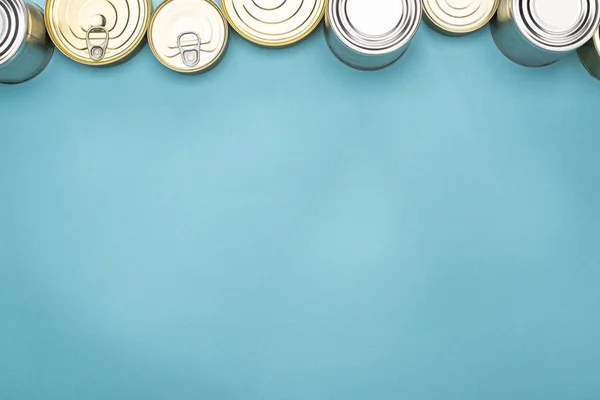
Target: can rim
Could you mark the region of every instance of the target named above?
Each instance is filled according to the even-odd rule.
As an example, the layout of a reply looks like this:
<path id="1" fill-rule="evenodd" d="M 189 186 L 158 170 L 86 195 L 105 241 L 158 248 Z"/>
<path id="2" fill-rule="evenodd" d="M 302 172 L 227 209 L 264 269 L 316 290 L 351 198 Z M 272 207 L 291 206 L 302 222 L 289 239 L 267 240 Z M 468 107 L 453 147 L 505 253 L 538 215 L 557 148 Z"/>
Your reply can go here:
<path id="1" fill-rule="evenodd" d="M 158 51 L 154 45 L 152 30 L 155 20 L 159 13 L 166 5 L 178 1 L 176 0 L 166 0 L 159 5 L 153 13 L 148 28 L 147 33 L 148 43 L 151 50 L 156 59 L 164 66 L 176 72 L 187 74 L 191 74 L 208 70 L 217 63 L 219 62 L 225 52 L 228 43 L 229 35 L 228 29 L 229 25 L 220 7 L 212 0 L 199 0 L 210 4 L 215 8 L 222 18 L 225 27 L 224 44 L 215 58 L 208 64 L 196 69 L 183 69 L 174 67 L 164 62 L 161 56 L 159 56 Z"/>
<path id="2" fill-rule="evenodd" d="M 600 56 L 600 28 L 598 29 L 597 29 L 594 35 L 592 41 L 593 39 L 594 46 L 599 56 Z"/>
<path id="3" fill-rule="evenodd" d="M 26 24 L 29 18 L 29 12 L 27 7 L 23 0 L 0 0 L 0 8 L 4 9 L 4 15 L 7 20 L 7 24 L 9 29 L 11 20 L 14 21 L 16 29 L 11 29 L 7 30 L 5 38 L 0 38 L 6 40 L 0 41 L 0 66 L 1 66 L 9 62 L 18 52 L 25 39 L 26 33 Z M 6 44 L 3 50 L 2 45 Z"/>
<path id="4" fill-rule="evenodd" d="M 590 40 L 594 35 L 600 23 L 600 5 L 596 0 L 592 1 L 587 1 L 588 8 L 585 16 L 580 16 L 581 23 L 580 23 L 567 32 L 571 34 L 576 33 L 582 33 L 578 36 L 569 36 L 561 42 L 552 43 L 548 36 L 544 36 L 544 31 L 540 28 L 533 28 L 528 25 L 527 19 L 533 19 L 530 15 L 524 16 L 522 9 L 523 3 L 530 4 L 531 0 L 510 0 L 510 11 L 513 16 L 516 27 L 527 40 L 537 47 L 550 52 L 567 52 L 575 50 Z M 587 17 L 593 14 L 593 18 Z"/>
<path id="5" fill-rule="evenodd" d="M 494 5 L 488 14 L 485 19 L 481 20 L 478 24 L 464 25 L 451 25 L 453 26 L 448 25 L 444 26 L 439 24 L 435 19 L 439 19 L 438 15 L 433 13 L 429 6 L 431 2 L 436 0 L 422 0 L 423 4 L 423 13 L 426 18 L 433 24 L 438 28 L 446 32 L 459 35 L 472 33 L 480 29 L 486 25 L 494 16 L 500 4 L 500 0 L 494 0 Z"/>
<path id="6" fill-rule="evenodd" d="M 326 19 L 330 28 L 342 43 L 358 53 L 375 56 L 388 54 L 396 52 L 410 42 L 418 30 L 422 19 L 423 8 L 420 0 L 404 0 L 409 6 L 410 15 L 414 15 L 414 20 L 410 23 L 405 25 L 401 35 L 389 38 L 383 38 L 393 42 L 392 46 L 374 48 L 360 45 L 366 41 L 358 41 L 343 28 L 342 23 L 339 19 L 338 10 L 345 4 L 347 0 L 328 0 L 327 5 Z M 409 5 L 414 4 L 414 8 Z"/>
<path id="7" fill-rule="evenodd" d="M 70 53 L 60 42 L 57 37 L 51 19 L 51 6 L 54 2 L 60 0 L 47 0 L 45 6 L 44 12 L 45 16 L 44 17 L 47 33 L 57 49 L 68 58 L 78 63 L 90 66 L 105 66 L 117 63 L 125 59 L 137 49 L 146 37 L 147 30 L 150 20 L 152 12 L 152 7 L 151 0 L 142 0 L 147 6 L 147 14 L 143 21 L 143 27 L 139 35 L 130 47 L 128 51 L 122 53 L 114 59 L 106 59 L 99 61 L 94 61 L 88 58 L 84 58 Z"/>
<path id="8" fill-rule="evenodd" d="M 222 10 L 229 25 L 241 36 L 245 39 L 253 43 L 264 47 L 277 48 L 289 46 L 298 43 L 310 35 L 318 26 L 321 22 L 325 14 L 326 5 L 331 0 L 326 0 L 322 2 L 321 9 L 314 22 L 301 34 L 285 41 L 275 42 L 262 40 L 254 36 L 248 34 L 234 23 L 227 9 L 227 0 L 221 0 Z M 321 0 L 314 0 L 319 1 Z"/>

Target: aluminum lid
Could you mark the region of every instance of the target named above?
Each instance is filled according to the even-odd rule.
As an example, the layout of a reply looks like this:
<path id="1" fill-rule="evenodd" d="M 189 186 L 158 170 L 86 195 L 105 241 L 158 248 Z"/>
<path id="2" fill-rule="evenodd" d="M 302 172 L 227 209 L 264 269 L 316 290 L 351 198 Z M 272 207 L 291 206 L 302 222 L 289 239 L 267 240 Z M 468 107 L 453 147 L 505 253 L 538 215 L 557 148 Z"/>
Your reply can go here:
<path id="1" fill-rule="evenodd" d="M 27 10 L 22 0 L 0 0 L 0 66 L 9 61 L 18 51 L 25 37 L 27 18 Z"/>
<path id="2" fill-rule="evenodd" d="M 592 38 L 600 22 L 599 6 L 597 0 L 513 0 L 511 5 L 514 12 L 515 20 L 520 31 L 529 39 L 539 47 L 551 51 L 568 51 L 576 49 Z"/>
<path id="3" fill-rule="evenodd" d="M 302 39 L 312 32 L 319 25 L 324 13 L 326 0 L 222 0 L 221 3 L 227 19 L 235 30 L 242 36 L 250 41 L 261 45 L 274 47 L 290 45 Z"/>
<path id="4" fill-rule="evenodd" d="M 457 35 L 470 33 L 484 26 L 494 16 L 499 4 L 500 0 L 423 0 L 423 8 L 426 16 L 431 24 L 443 32 Z"/>
<path id="5" fill-rule="evenodd" d="M 225 51 L 228 39 L 228 26 L 223 14 L 217 5 L 211 0 L 171 0 L 163 3 L 157 8 L 152 17 L 148 31 L 149 44 L 153 53 L 162 64 L 175 71 L 183 73 L 194 73 L 208 69 L 218 61 Z"/>
<path id="6" fill-rule="evenodd" d="M 329 25 L 339 39 L 347 46 L 361 53 L 370 54 L 382 54 L 391 53 L 405 46 L 415 34 L 419 26 L 422 15 L 421 0 L 329 0 L 327 14 Z"/>
<path id="7" fill-rule="evenodd" d="M 78 62 L 89 65 L 107 65 L 120 61 L 134 51 L 144 38 L 150 18 L 151 10 L 150 0 L 47 0 L 45 17 L 48 33 L 58 49 L 68 57 Z"/>

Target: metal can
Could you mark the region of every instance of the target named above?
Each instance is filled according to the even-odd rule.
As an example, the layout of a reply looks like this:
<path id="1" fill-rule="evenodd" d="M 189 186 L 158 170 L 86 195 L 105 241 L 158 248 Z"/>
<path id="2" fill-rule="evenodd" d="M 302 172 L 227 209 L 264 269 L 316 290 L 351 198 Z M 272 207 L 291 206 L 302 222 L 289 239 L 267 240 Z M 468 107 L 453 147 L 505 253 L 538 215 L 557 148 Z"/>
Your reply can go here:
<path id="1" fill-rule="evenodd" d="M 443 34 L 451 36 L 458 36 L 467 34 L 475 31 L 481 28 L 491 20 L 495 13 L 499 4 L 499 0 L 423 0 L 423 6 L 425 21 L 431 28 Z"/>
<path id="2" fill-rule="evenodd" d="M 152 17 L 148 31 L 148 39 L 151 50 L 157 59 L 164 65 L 174 71 L 187 74 L 204 72 L 215 66 L 224 54 L 227 46 L 228 36 L 228 25 L 223 14 L 217 5 L 211 0 L 167 0 L 158 7 Z"/>
<path id="3" fill-rule="evenodd" d="M 341 61 L 354 68 L 365 70 L 374 70 L 384 68 L 399 59 L 407 49 L 420 24 L 422 13 L 421 0 L 328 0 L 325 16 L 325 35 L 328 45 L 335 56 Z"/>
<path id="4" fill-rule="evenodd" d="M 578 54 L 581 61 L 584 66 L 591 75 L 596 78 L 600 80 L 600 30 L 597 30 L 592 39 L 588 41 L 585 45 L 578 49 Z"/>
<path id="5" fill-rule="evenodd" d="M 249 41 L 266 47 L 278 47 L 291 45 L 301 40 L 310 34 L 319 25 L 324 13 L 326 0 L 221 0 L 224 13 L 227 19 L 236 32 Z"/>
<path id="6" fill-rule="evenodd" d="M 491 23 L 491 30 L 494 41 L 501 52 L 508 58 L 514 62 L 525 66 L 540 67 L 553 63 L 590 40 L 600 24 L 600 17 L 598 0 L 501 0 L 496 16 Z"/>
<path id="7" fill-rule="evenodd" d="M 0 83 L 20 83 L 33 78 L 43 71 L 51 59 L 54 48 L 47 34 L 44 24 L 44 17 L 42 9 L 37 5 L 26 0 L 0 0 Z"/>
<path id="8" fill-rule="evenodd" d="M 56 47 L 67 57 L 82 64 L 94 66 L 106 66 L 121 63 L 127 60 L 140 50 L 144 41 L 151 14 L 151 5 L 150 0 L 46 0 L 46 26 L 49 34 Z"/>

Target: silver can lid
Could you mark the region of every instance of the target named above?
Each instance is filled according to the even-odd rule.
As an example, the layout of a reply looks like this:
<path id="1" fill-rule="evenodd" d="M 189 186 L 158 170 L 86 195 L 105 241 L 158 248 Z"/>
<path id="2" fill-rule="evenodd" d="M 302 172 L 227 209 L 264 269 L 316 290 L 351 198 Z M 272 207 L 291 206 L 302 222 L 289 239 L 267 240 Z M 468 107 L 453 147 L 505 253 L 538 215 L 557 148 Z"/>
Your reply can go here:
<path id="1" fill-rule="evenodd" d="M 419 26 L 422 15 L 422 9 L 421 0 L 329 0 L 327 7 L 327 17 L 330 27 L 335 33 L 337 37 L 349 47 L 361 53 L 377 55 L 391 53 L 405 46 L 415 34 Z"/>
<path id="2" fill-rule="evenodd" d="M 26 24 L 27 18 L 27 10 L 22 0 L 0 0 L 0 66 L 9 61 L 18 51 L 25 37 Z"/>
<path id="3" fill-rule="evenodd" d="M 599 5 L 597 0 L 512 0 L 512 7 L 518 27 L 525 36 L 540 47 L 550 51 L 569 51 L 578 48 L 590 39 L 594 34 L 600 23 Z"/>

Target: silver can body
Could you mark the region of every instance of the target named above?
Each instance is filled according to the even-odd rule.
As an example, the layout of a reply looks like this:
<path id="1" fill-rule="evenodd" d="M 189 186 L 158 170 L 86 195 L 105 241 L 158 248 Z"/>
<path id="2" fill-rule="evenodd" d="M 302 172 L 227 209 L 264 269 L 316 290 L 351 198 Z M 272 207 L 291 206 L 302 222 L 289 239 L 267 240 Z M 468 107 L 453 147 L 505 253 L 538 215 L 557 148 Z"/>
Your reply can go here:
<path id="1" fill-rule="evenodd" d="M 491 22 L 490 27 L 494 41 L 501 52 L 508 58 L 518 64 L 531 67 L 540 67 L 554 63 L 569 53 L 575 50 L 591 39 L 600 23 L 600 17 L 598 0 L 501 0 L 495 17 Z"/>
<path id="2" fill-rule="evenodd" d="M 43 11 L 39 6 L 26 0 L 0 0 L 0 83 L 19 83 L 29 80 L 41 73 L 51 59 L 54 47 L 46 31 Z"/>
<path id="3" fill-rule="evenodd" d="M 325 15 L 325 36 L 329 47 L 335 56 L 344 63 L 354 68 L 365 70 L 375 70 L 383 68 L 393 63 L 401 57 L 407 49 L 420 24 L 422 13 L 421 0 L 328 0 Z"/>

